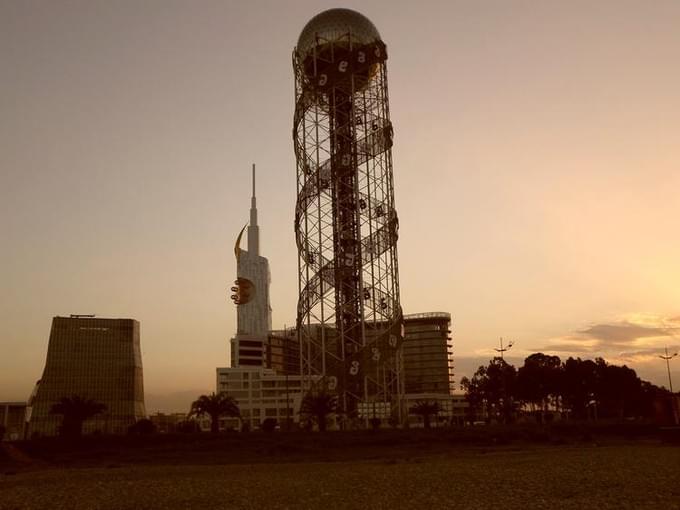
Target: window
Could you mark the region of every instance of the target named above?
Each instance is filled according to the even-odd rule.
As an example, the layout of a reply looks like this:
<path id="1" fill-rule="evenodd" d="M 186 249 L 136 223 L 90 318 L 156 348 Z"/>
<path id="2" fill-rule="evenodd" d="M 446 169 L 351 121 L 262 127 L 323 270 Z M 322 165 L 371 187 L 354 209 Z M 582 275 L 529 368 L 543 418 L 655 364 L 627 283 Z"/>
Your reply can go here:
<path id="1" fill-rule="evenodd" d="M 258 341 L 254 341 L 243 340 L 239 341 L 239 346 L 261 348 L 262 346 L 262 342 Z"/>
<path id="2" fill-rule="evenodd" d="M 242 356 L 249 356 L 258 357 L 262 355 L 262 351 L 260 351 L 249 349 L 239 349 L 239 355 Z"/>

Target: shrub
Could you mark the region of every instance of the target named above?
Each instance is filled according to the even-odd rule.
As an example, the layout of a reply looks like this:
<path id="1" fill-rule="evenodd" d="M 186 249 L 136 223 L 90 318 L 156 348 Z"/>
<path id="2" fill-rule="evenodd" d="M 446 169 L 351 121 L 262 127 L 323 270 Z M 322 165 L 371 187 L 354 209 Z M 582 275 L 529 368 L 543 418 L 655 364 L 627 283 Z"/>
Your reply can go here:
<path id="1" fill-rule="evenodd" d="M 274 432 L 276 428 L 277 422 L 277 420 L 273 418 L 267 418 L 262 422 L 261 427 L 262 431 L 269 433 Z"/>
<path id="2" fill-rule="evenodd" d="M 177 424 L 176 430 L 181 433 L 195 433 L 200 432 L 200 428 L 197 422 L 192 419 L 182 421 Z"/>
<path id="3" fill-rule="evenodd" d="M 139 420 L 128 428 L 128 434 L 133 435 L 150 435 L 156 433 L 156 427 L 150 419 L 146 419 Z"/>

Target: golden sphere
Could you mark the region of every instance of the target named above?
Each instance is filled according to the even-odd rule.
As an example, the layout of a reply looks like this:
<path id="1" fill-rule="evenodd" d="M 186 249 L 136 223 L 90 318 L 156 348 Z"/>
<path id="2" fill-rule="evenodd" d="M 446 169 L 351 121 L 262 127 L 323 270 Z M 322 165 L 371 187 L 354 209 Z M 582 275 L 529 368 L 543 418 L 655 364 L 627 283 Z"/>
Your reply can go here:
<path id="1" fill-rule="evenodd" d="M 349 33 L 352 43 L 360 45 L 371 43 L 380 39 L 379 32 L 370 20 L 358 12 L 343 8 L 334 8 L 322 12 L 312 18 L 304 27 L 298 39 L 296 50 L 300 59 L 304 60 L 317 44 L 317 36 L 331 42 L 344 37 Z"/>

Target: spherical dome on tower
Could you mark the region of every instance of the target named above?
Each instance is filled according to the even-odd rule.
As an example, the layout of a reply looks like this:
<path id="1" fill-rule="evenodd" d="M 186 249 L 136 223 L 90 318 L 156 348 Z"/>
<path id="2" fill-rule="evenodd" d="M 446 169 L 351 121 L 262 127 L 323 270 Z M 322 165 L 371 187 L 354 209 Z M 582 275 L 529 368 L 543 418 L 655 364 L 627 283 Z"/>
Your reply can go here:
<path id="1" fill-rule="evenodd" d="M 380 39 L 379 32 L 370 20 L 358 12 L 343 8 L 335 8 L 321 12 L 310 20 L 303 29 L 298 39 L 297 48 L 298 54 L 304 57 L 316 44 L 316 36 L 329 40 L 335 40 L 350 32 L 352 41 L 361 44 L 367 44 Z"/>

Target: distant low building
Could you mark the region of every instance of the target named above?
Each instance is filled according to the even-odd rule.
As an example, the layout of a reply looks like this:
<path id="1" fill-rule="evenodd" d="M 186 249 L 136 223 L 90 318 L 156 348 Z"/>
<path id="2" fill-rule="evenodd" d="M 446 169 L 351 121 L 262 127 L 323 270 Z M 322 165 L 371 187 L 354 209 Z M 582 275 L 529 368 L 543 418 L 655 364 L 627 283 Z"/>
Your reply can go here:
<path id="1" fill-rule="evenodd" d="M 436 403 L 439 407 L 439 412 L 431 417 L 431 423 L 433 427 L 439 427 L 455 425 L 464 425 L 468 407 L 469 406 L 462 392 L 456 392 L 452 395 L 438 393 L 413 393 L 405 395 L 405 402 L 408 413 L 408 423 L 410 427 L 419 427 L 423 426 L 423 418 L 412 410 L 420 402 Z"/>
<path id="2" fill-rule="evenodd" d="M 58 434 L 62 423 L 62 417 L 51 413 L 51 407 L 62 399 L 76 396 L 97 401 L 105 405 L 107 410 L 84 422 L 83 433 L 123 434 L 127 432 L 128 427 L 146 416 L 145 412 L 139 322 L 132 319 L 119 319 L 97 318 L 93 316 L 54 317 L 52 324 L 44 372 L 31 401 L 31 412 L 28 430 L 29 437 L 35 434 L 51 436 Z"/>
<path id="3" fill-rule="evenodd" d="M 2 440 L 9 441 L 19 440 L 24 438 L 26 423 L 26 418 L 27 402 L 0 402 L 0 426 L 4 427 L 5 432 Z"/>
<path id="4" fill-rule="evenodd" d="M 171 413 L 167 414 L 158 412 L 149 416 L 149 420 L 153 423 L 156 428 L 156 432 L 161 433 L 174 433 L 179 432 L 180 425 L 187 420 L 187 413 Z"/>
<path id="5" fill-rule="evenodd" d="M 469 408 L 470 406 L 465 392 L 461 390 L 454 390 L 452 394 L 451 423 L 453 425 L 465 425 L 467 419 L 469 415 Z"/>

